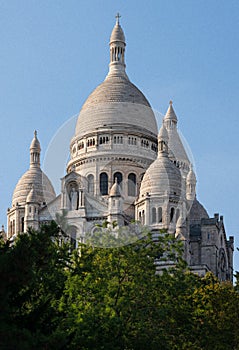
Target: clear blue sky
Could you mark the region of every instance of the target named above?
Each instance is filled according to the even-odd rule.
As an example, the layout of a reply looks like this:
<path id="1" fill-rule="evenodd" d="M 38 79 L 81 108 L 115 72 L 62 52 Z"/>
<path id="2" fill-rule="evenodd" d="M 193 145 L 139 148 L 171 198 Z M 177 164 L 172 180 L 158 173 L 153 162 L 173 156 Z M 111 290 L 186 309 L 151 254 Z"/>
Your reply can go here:
<path id="1" fill-rule="evenodd" d="M 235 235 L 235 247 L 239 246 L 238 184 L 239 178 L 239 137 L 238 98 L 239 88 L 239 0 L 164 0 L 96 1 L 70 0 L 66 1 L 0 0 L 0 105 L 1 127 L 0 218 L 2 223 L 6 224 L 6 210 L 11 204 L 11 196 L 18 179 L 27 170 L 29 162 L 29 146 L 35 129 L 37 129 L 42 148 L 42 158 L 53 136 L 65 121 L 78 112 L 87 96 L 104 78 L 108 70 L 109 52 L 108 47 L 109 37 L 115 21 L 114 15 L 119 11 L 122 15 L 121 22 L 127 39 L 126 56 L 127 72 L 130 78 L 144 93 L 155 110 L 165 113 L 170 99 L 174 100 L 174 107 L 179 120 L 179 127 L 189 144 L 194 156 L 198 181 L 197 188 L 198 197 L 212 217 L 216 211 L 224 216 L 227 235 Z M 239 271 L 239 255 L 235 250 L 235 268 Z"/>

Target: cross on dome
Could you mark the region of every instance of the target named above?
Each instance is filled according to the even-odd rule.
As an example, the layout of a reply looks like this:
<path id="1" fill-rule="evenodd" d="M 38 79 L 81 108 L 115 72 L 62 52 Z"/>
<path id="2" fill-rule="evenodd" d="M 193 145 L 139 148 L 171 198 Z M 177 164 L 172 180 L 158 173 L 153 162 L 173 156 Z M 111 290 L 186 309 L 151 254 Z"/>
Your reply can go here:
<path id="1" fill-rule="evenodd" d="M 116 19 L 116 24 L 120 25 L 119 24 L 119 20 L 121 17 L 121 16 L 118 12 L 115 17 Z"/>

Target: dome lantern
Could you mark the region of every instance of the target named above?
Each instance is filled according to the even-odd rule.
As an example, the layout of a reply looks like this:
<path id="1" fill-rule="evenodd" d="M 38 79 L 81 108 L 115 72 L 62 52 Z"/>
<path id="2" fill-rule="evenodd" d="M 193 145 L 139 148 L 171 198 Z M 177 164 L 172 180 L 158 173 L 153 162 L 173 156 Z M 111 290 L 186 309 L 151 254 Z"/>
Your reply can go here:
<path id="1" fill-rule="evenodd" d="M 110 54 L 109 75 L 112 74 L 122 75 L 126 77 L 125 68 L 126 67 L 125 62 L 125 46 L 126 46 L 124 33 L 122 27 L 120 26 L 119 19 L 121 17 L 118 12 L 116 16 L 116 23 L 112 31 L 109 44 L 110 46 Z"/>
<path id="2" fill-rule="evenodd" d="M 33 167 L 40 167 L 40 154 L 41 150 L 40 143 L 37 137 L 37 132 L 35 129 L 34 133 L 34 137 L 31 143 L 30 148 L 30 168 Z"/>

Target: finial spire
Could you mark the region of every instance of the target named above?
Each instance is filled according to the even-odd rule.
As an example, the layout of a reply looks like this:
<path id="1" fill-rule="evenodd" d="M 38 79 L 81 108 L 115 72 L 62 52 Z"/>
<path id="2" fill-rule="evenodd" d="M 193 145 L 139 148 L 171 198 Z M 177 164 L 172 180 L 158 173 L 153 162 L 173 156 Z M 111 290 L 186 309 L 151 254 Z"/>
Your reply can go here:
<path id="1" fill-rule="evenodd" d="M 119 22 L 119 18 L 120 20 L 121 16 L 118 12 L 115 17 L 116 19 L 116 24 L 119 25 L 120 23 Z"/>
<path id="2" fill-rule="evenodd" d="M 171 99 L 169 102 L 170 107 L 171 105 L 172 107 L 173 102 Z"/>
<path id="3" fill-rule="evenodd" d="M 35 129 L 34 133 L 34 137 L 37 138 L 37 131 Z"/>

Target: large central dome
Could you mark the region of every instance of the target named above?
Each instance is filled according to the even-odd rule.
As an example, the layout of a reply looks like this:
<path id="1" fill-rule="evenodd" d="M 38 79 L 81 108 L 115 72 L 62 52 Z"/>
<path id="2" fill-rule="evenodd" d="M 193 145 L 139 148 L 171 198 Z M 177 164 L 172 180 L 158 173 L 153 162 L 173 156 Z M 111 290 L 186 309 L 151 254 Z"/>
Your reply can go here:
<path id="1" fill-rule="evenodd" d="M 81 109 L 76 126 L 75 135 L 78 139 L 83 137 L 97 129 L 107 127 L 112 128 L 122 126 L 135 128 L 149 135 L 157 137 L 157 125 L 155 116 L 148 101 L 141 91 L 133 84 L 130 81 L 125 71 L 125 65 L 124 56 L 126 43 L 123 31 L 117 19 L 110 38 L 110 59 L 109 72 L 104 82 L 97 87 L 89 96 Z"/>

